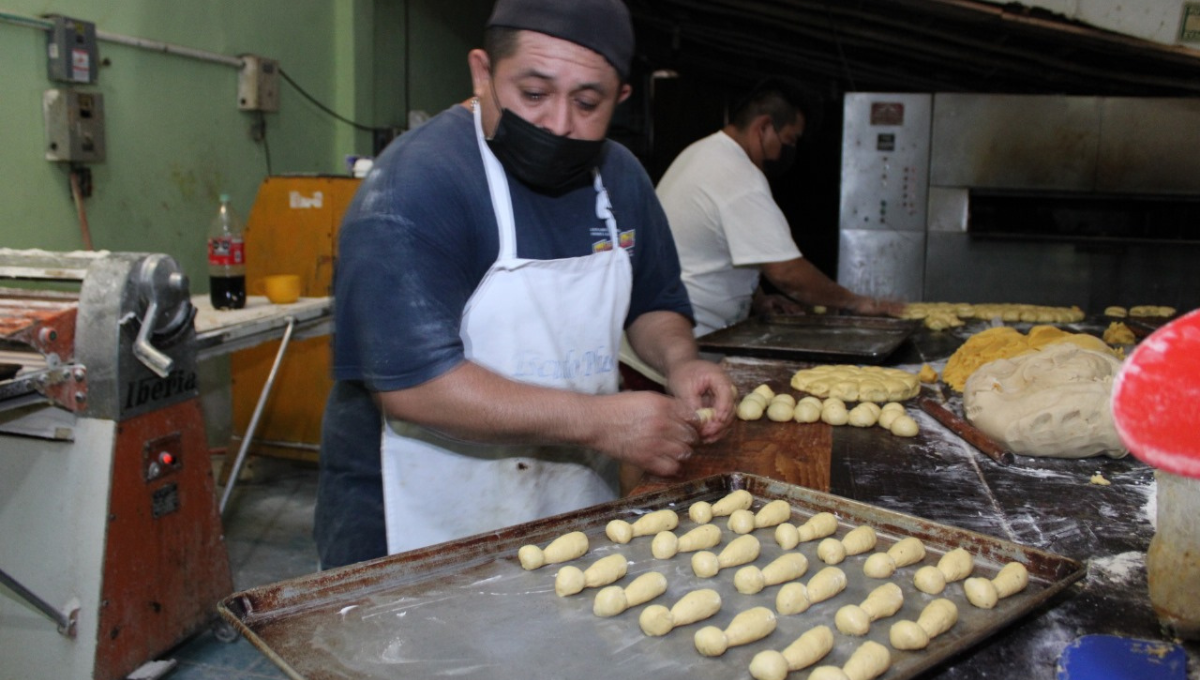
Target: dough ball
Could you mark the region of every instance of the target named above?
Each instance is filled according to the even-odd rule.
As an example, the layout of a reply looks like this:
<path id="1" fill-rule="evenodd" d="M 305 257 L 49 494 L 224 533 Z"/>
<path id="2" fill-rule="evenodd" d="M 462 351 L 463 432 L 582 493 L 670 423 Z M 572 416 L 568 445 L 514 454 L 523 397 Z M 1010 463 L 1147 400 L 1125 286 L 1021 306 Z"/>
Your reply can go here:
<path id="1" fill-rule="evenodd" d="M 786 403 L 790 407 L 794 407 L 796 403 L 795 398 L 789 394 L 780 393 L 771 399 L 771 403 Z"/>
<path id="2" fill-rule="evenodd" d="M 1104 315 L 1116 318 L 1125 318 L 1127 315 L 1127 311 L 1124 307 L 1118 306 L 1110 306 L 1105 308 Z"/>
<path id="3" fill-rule="evenodd" d="M 815 406 L 819 411 L 823 405 L 822 401 L 818 398 L 810 395 L 802 398 L 797 402 L 797 406 L 807 403 Z"/>
<path id="4" fill-rule="evenodd" d="M 891 425 L 897 417 L 904 415 L 903 412 L 883 410 L 877 420 L 877 424 L 885 429 L 890 429 Z"/>
<path id="5" fill-rule="evenodd" d="M 713 514 L 711 503 L 704 501 L 698 501 L 690 506 L 688 512 L 689 518 L 697 524 L 707 524 L 712 520 Z"/>
<path id="6" fill-rule="evenodd" d="M 845 547 L 841 541 L 835 538 L 826 538 L 819 543 L 817 553 L 818 558 L 827 564 L 833 565 L 838 564 L 844 560 L 846 556 L 846 551 Z"/>
<path id="7" fill-rule="evenodd" d="M 755 529 L 755 515 L 752 511 L 744 509 L 736 509 L 730 515 L 727 524 L 728 528 L 735 533 L 742 535 L 747 534 Z"/>
<path id="8" fill-rule="evenodd" d="M 927 566 L 919 568 L 914 575 L 913 583 L 915 587 L 922 592 L 933 595 L 939 594 L 944 591 L 946 584 L 946 579 L 941 570 L 934 566 Z"/>
<path id="9" fill-rule="evenodd" d="M 793 419 L 794 411 L 794 407 L 785 401 L 780 401 L 776 400 L 768 407 L 767 414 L 768 419 L 774 422 L 786 422 Z"/>
<path id="10" fill-rule="evenodd" d="M 984 609 L 991 609 L 995 607 L 999 599 L 998 592 L 992 581 L 981 577 L 973 577 L 965 580 L 963 584 L 965 594 L 969 602 L 976 607 Z"/>
<path id="11" fill-rule="evenodd" d="M 879 415 L 875 410 L 870 407 L 875 405 L 868 403 L 864 403 L 857 406 L 849 412 L 847 421 L 849 425 L 857 427 L 872 427 L 877 421 Z"/>
<path id="12" fill-rule="evenodd" d="M 823 409 L 821 413 L 821 420 L 829 425 L 839 426 L 847 424 L 849 417 L 848 412 L 843 408 L 839 409 L 835 407 Z"/>
<path id="13" fill-rule="evenodd" d="M 859 636 L 865 635 L 870 630 L 870 619 L 865 611 L 857 605 L 842 606 L 835 614 L 835 624 L 838 630 L 846 635 Z"/>
<path id="14" fill-rule="evenodd" d="M 736 414 L 739 419 L 746 421 L 752 421 L 761 419 L 764 412 L 763 405 L 757 400 L 744 399 L 737 407 Z"/>
<path id="15" fill-rule="evenodd" d="M 837 408 L 842 410 L 846 410 L 846 403 L 842 399 L 835 397 L 826 398 L 822 403 L 822 410 L 829 408 Z"/>
<path id="16" fill-rule="evenodd" d="M 751 401 L 756 402 L 762 406 L 765 411 L 770 402 L 770 398 L 763 396 L 761 393 L 753 392 L 744 397 L 742 401 Z"/>
<path id="17" fill-rule="evenodd" d="M 917 435 L 919 431 L 918 425 L 912 417 L 905 415 L 899 415 L 893 420 L 889 426 L 889 431 L 894 435 L 904 437 L 913 437 Z"/>
<path id="18" fill-rule="evenodd" d="M 811 402 L 802 400 L 795 408 L 793 414 L 793 418 L 796 422 L 805 423 L 813 423 L 820 420 L 822 411 L 819 405 L 815 405 Z"/>
<path id="19" fill-rule="evenodd" d="M 719 561 L 717 555 L 709 551 L 700 551 L 693 555 L 691 562 L 694 573 L 701 578 L 710 578 L 716 575 L 720 571 Z"/>
<path id="20" fill-rule="evenodd" d="M 875 553 L 868 557 L 864 564 L 864 574 L 869 577 L 879 579 L 889 578 L 896 571 L 896 564 L 894 559 L 886 553 Z"/>
<path id="21" fill-rule="evenodd" d="M 752 392 L 760 395 L 767 400 L 774 399 L 775 393 L 770 386 L 764 383 L 757 386 Z"/>
<path id="22" fill-rule="evenodd" d="M 881 408 L 881 412 L 892 411 L 896 411 L 902 413 L 906 412 L 905 406 L 899 402 L 892 401 L 884 404 Z"/>
<path id="23" fill-rule="evenodd" d="M 724 632 L 715 626 L 706 626 L 695 633 L 694 640 L 695 646 L 698 652 L 705 656 L 720 656 L 728 649 L 728 643 Z"/>
<path id="24" fill-rule="evenodd" d="M 775 650 L 766 650 L 756 654 L 749 666 L 749 671 L 754 680 L 784 680 L 789 672 L 789 665 L 783 654 Z"/>
<path id="25" fill-rule="evenodd" d="M 930 642 L 928 634 L 915 622 L 908 620 L 901 620 L 892 625 L 889 632 L 889 642 L 895 649 L 912 651 L 926 648 Z"/>
<path id="26" fill-rule="evenodd" d="M 1127 453 L 1117 433 L 1110 406 L 1114 380 L 1121 367 L 1121 361 L 1106 351 L 1095 351 L 1064 342 L 1045 346 L 1039 351 L 991 362 L 979 368 L 966 382 L 964 393 L 964 410 L 967 420 L 1014 452 L 1022 455 L 1068 458 L 1079 458 L 1103 454 L 1112 457 L 1122 457 Z"/>

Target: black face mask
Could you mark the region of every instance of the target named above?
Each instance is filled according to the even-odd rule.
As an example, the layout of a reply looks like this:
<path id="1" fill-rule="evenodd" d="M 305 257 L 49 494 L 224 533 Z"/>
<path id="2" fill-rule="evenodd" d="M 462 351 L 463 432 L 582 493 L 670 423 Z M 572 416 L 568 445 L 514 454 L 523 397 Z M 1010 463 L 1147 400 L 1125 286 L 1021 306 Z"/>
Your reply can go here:
<path id="1" fill-rule="evenodd" d="M 797 152 L 797 146 L 794 144 L 782 144 L 779 158 L 775 159 L 764 159 L 764 173 L 769 177 L 777 177 L 788 171 L 794 163 Z"/>
<path id="2" fill-rule="evenodd" d="M 506 109 L 502 109 L 500 119 L 493 135 L 487 142 L 490 148 L 504 167 L 526 185 L 543 193 L 558 194 L 591 183 L 591 170 L 598 165 L 605 140 L 579 140 L 557 135 L 535 125 Z"/>

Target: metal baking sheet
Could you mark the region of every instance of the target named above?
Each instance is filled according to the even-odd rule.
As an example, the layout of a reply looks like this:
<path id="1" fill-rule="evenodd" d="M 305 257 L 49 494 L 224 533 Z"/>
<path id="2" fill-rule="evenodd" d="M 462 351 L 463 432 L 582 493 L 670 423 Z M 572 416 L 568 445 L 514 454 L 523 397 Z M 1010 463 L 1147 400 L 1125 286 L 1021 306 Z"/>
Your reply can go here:
<path id="1" fill-rule="evenodd" d="M 715 476 L 466 539 L 236 593 L 219 604 L 220 613 L 292 679 L 496 678 L 505 677 L 712 679 L 744 678 L 753 655 L 765 649 L 781 650 L 814 625 L 832 625 L 835 612 L 844 605 L 860 603 L 873 588 L 891 580 L 903 589 L 906 601 L 897 615 L 874 622 L 867 636 L 859 639 L 836 632 L 834 649 L 818 663 L 841 665 L 866 638 L 888 645 L 887 632 L 894 620 L 915 620 L 932 597 L 914 589 L 911 576 L 919 566 L 933 564 L 948 550 L 961 546 L 975 555 L 975 575 L 993 576 L 1005 562 L 1019 560 L 1030 569 L 1030 586 L 988 610 L 976 609 L 965 600 L 961 582 L 950 584 L 942 595 L 958 604 L 960 621 L 921 652 L 892 651 L 892 664 L 884 680 L 908 679 L 969 648 L 1048 602 L 1086 572 L 1078 561 L 1014 543 L 757 476 L 737 473 Z M 623 546 L 606 539 L 603 527 L 614 518 L 635 519 L 646 512 L 670 507 L 680 512 L 679 534 L 694 527 L 686 509 L 697 500 L 713 501 L 740 487 L 755 496 L 754 510 L 776 498 L 790 501 L 797 524 L 823 510 L 839 516 L 838 538 L 860 524 L 875 527 L 881 551 L 905 536 L 918 536 L 928 551 L 922 563 L 901 569 L 889 580 L 870 579 L 861 572 L 867 554 L 847 558 L 840 566 L 850 581 L 845 592 L 798 615 L 779 616 L 777 629 L 761 641 L 730 649 L 721 657 L 705 658 L 695 651 L 692 635 L 704 625 L 726 626 L 737 612 L 762 604 L 773 609 L 777 585 L 754 595 L 739 594 L 733 586 L 733 566 L 710 579 L 696 578 L 690 566 L 691 552 L 660 561 L 650 554 L 651 537 L 640 537 Z M 556 564 L 526 572 L 516 559 L 518 549 L 529 542 L 541 546 L 575 529 L 589 534 L 590 552 L 572 563 L 582 568 L 617 551 L 631 561 L 622 586 L 646 571 L 660 571 L 668 578 L 668 591 L 653 602 L 669 605 L 696 588 L 716 588 L 723 598 L 723 608 L 713 617 L 657 637 L 645 637 L 636 622 L 643 604 L 612 618 L 595 617 L 592 612 L 595 588 L 567 598 L 553 593 Z M 774 528 L 756 530 L 763 549 L 755 564 L 763 567 L 783 552 L 774 540 Z M 810 559 L 804 582 L 825 565 L 816 557 L 817 540 L 796 547 Z M 735 536 L 723 524 L 723 545 Z"/>
<path id="2" fill-rule="evenodd" d="M 697 339 L 700 350 L 728 354 L 791 360 L 882 362 L 920 326 L 920 321 L 879 317 L 811 315 L 807 316 L 793 316 L 771 315 L 747 320 L 713 332 Z"/>

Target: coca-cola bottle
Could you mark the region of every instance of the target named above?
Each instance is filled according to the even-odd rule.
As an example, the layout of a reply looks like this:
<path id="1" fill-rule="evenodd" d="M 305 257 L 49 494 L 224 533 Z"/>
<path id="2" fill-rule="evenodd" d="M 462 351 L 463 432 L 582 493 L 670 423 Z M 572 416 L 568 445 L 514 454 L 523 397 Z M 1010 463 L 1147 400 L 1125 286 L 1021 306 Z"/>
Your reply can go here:
<path id="1" fill-rule="evenodd" d="M 211 224 L 208 241 L 208 258 L 210 285 L 210 299 L 214 309 L 239 309 L 244 307 L 246 298 L 245 275 L 245 252 L 242 222 L 230 205 L 230 198 L 228 194 L 220 194 L 220 209 Z"/>

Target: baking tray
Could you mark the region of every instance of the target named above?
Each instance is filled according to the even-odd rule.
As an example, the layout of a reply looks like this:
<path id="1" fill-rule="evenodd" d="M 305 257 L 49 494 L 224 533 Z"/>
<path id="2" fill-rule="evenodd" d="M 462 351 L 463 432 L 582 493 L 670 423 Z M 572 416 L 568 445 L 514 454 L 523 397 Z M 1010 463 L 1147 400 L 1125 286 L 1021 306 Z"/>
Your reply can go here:
<path id="1" fill-rule="evenodd" d="M 910 580 L 919 566 L 935 563 L 946 550 L 962 546 L 976 556 L 975 575 L 993 576 L 1006 561 L 1021 560 L 1030 570 L 1030 586 L 987 611 L 967 603 L 960 582 L 949 585 L 943 594 L 959 606 L 959 622 L 921 652 L 892 651 L 892 665 L 884 680 L 908 679 L 969 648 L 1046 603 L 1086 572 L 1080 562 L 1033 548 L 758 476 L 731 472 L 493 532 L 237 593 L 219 603 L 219 612 L 292 679 L 343 679 L 550 677 L 579 679 L 625 677 L 723 679 L 748 677 L 748 663 L 759 650 L 782 649 L 815 624 L 833 625 L 835 611 L 846 604 L 859 604 L 871 589 L 891 580 L 902 588 L 906 602 L 895 616 L 876 621 L 864 639 L 835 633 L 835 648 L 818 663 L 841 665 L 866 638 L 887 644 L 889 625 L 900 619 L 914 620 L 934 597 L 916 591 Z M 694 501 L 718 499 L 740 487 L 755 496 L 754 510 L 777 498 L 790 501 L 794 523 L 826 509 L 839 516 L 838 538 L 862 523 L 877 529 L 880 551 L 906 536 L 918 536 L 928 551 L 922 563 L 901 569 L 889 580 L 868 579 L 861 573 L 866 554 L 847 558 L 840 566 L 850 581 L 845 592 L 798 615 L 780 616 L 776 630 L 761 641 L 729 649 L 722 657 L 706 658 L 694 651 L 693 633 L 704 625 L 726 626 L 737 612 L 762 604 L 774 610 L 775 585 L 755 595 L 742 595 L 732 586 L 736 568 L 723 569 L 714 579 L 699 579 L 690 568 L 691 552 L 660 561 L 650 555 L 651 537 L 640 537 L 623 546 L 607 540 L 603 527 L 615 517 L 631 520 L 648 511 L 672 507 L 680 513 L 679 534 L 695 526 L 685 512 Z M 588 533 L 591 550 L 573 564 L 585 567 L 601 557 L 620 551 L 631 563 L 621 586 L 647 571 L 661 571 L 669 581 L 668 591 L 653 602 L 669 606 L 695 588 L 715 588 L 722 594 L 723 609 L 706 621 L 676 629 L 664 637 L 645 637 L 636 622 L 642 605 L 611 618 L 598 618 L 591 611 L 596 588 L 565 598 L 554 595 L 555 564 L 526 572 L 516 559 L 518 549 L 529 542 L 541 546 L 574 529 Z M 763 567 L 782 553 L 771 527 L 757 530 L 763 549 L 755 564 Z M 810 559 L 804 583 L 822 567 L 814 540 L 796 547 Z M 723 524 L 723 545 L 735 536 Z"/>
<path id="2" fill-rule="evenodd" d="M 700 337 L 697 342 L 701 350 L 729 354 L 788 360 L 848 361 L 879 364 L 921 325 L 921 321 L 880 317 L 807 315 L 803 316 L 767 315 L 749 319 Z"/>

